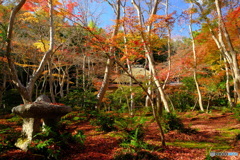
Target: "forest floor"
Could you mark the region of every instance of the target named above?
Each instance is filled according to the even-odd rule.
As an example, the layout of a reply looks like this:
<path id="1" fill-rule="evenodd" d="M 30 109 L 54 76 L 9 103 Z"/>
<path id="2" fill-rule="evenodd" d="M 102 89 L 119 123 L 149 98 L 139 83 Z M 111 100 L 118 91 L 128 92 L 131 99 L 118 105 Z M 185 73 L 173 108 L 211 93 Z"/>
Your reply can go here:
<path id="1" fill-rule="evenodd" d="M 203 160 L 210 151 L 221 152 L 238 152 L 238 156 L 221 156 L 220 159 L 233 160 L 240 160 L 240 141 L 235 139 L 236 135 L 240 133 L 240 123 L 234 118 L 232 113 L 222 113 L 218 111 L 214 111 L 210 114 L 195 112 L 187 112 L 179 113 L 181 119 L 185 126 L 196 130 L 198 132 L 189 134 L 179 132 L 175 130 L 165 134 L 166 142 L 167 146 L 165 148 L 157 147 L 161 145 L 159 132 L 156 122 L 148 122 L 144 138 L 144 141 L 150 145 L 155 146 L 153 150 L 147 151 L 161 159 L 172 160 Z M 119 144 L 120 143 L 118 139 L 111 136 L 114 133 L 107 133 L 100 131 L 96 131 L 97 126 L 92 126 L 89 122 L 86 121 L 82 122 L 78 122 L 71 125 L 72 131 L 77 130 L 82 130 L 86 136 L 83 148 L 76 145 L 71 147 L 65 151 L 68 154 L 60 159 L 67 160 L 108 160 L 113 159 L 116 154 L 121 152 L 122 148 Z M 16 148 L 0 153 L 0 159 L 14 159 L 12 160 L 22 159 L 27 160 L 36 159 L 31 153 L 22 151 Z M 21 126 L 19 123 L 7 121 L 7 119 L 11 117 L 9 114 L 4 116 L 0 117 L 0 127 L 6 125 L 7 125 L 16 130 L 20 136 Z M 0 136 L 4 136 L 4 133 L 0 132 Z M 0 140 L 4 137 L 0 138 Z"/>

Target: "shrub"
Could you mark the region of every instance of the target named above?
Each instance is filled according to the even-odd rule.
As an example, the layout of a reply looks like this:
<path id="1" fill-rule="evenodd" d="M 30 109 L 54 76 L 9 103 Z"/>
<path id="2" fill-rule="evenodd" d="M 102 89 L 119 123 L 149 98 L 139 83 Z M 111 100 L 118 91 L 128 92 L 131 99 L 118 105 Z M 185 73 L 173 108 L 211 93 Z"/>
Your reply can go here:
<path id="1" fill-rule="evenodd" d="M 132 152 L 136 152 L 141 149 L 143 148 L 145 149 L 149 146 L 143 141 L 144 135 L 144 128 L 143 126 L 146 121 L 146 119 L 141 117 L 135 117 L 131 118 L 123 118 L 118 120 L 115 125 L 119 132 L 114 136 L 120 136 L 122 139 L 122 143 L 119 145 L 125 148 L 129 151 Z"/>
<path id="2" fill-rule="evenodd" d="M 190 94 L 188 93 L 190 92 L 184 91 L 178 90 L 180 91 L 177 91 L 170 95 L 170 98 L 176 110 L 181 111 L 185 111 L 192 107 L 193 105 L 194 107 L 194 96 Z"/>
<path id="3" fill-rule="evenodd" d="M 64 155 L 64 151 L 69 148 L 73 144 L 78 144 L 82 147 L 85 139 L 85 136 L 81 130 L 78 130 L 76 134 L 73 134 L 67 131 L 61 132 L 55 131 L 53 130 L 49 127 L 45 127 L 45 131 L 37 134 L 34 137 L 34 139 L 29 147 L 29 151 L 33 153 L 34 154 L 36 154 L 44 156 L 45 159 L 60 159 L 60 157 Z"/>
<path id="4" fill-rule="evenodd" d="M 98 113 L 100 114 L 95 114 L 96 118 L 96 119 L 91 120 L 90 122 L 93 126 L 94 125 L 101 127 L 99 129 L 106 132 L 110 132 L 114 130 L 116 130 L 115 125 L 114 127 L 115 120 L 117 117 L 112 114 L 108 113 Z"/>
<path id="5" fill-rule="evenodd" d="M 192 134 L 190 133 L 195 133 L 198 131 L 195 129 L 191 129 L 190 127 L 186 128 L 185 128 L 183 123 L 182 122 L 180 118 L 179 119 L 175 113 L 172 113 L 164 112 L 162 118 L 163 118 L 162 122 L 162 126 L 165 133 L 166 133 L 172 130 L 177 130 L 183 133 Z"/>
<path id="6" fill-rule="evenodd" d="M 162 117 L 163 118 L 162 125 L 164 129 L 165 133 L 166 132 L 173 130 L 181 130 L 185 127 L 184 126 L 182 122 L 181 119 L 180 119 L 175 115 L 177 114 L 165 112 Z"/>

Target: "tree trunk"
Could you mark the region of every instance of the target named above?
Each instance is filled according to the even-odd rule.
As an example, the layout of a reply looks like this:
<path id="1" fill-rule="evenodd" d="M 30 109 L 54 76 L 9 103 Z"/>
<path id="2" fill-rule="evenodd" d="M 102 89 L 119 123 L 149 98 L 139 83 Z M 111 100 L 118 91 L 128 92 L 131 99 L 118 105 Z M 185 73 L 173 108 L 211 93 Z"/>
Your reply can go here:
<path id="1" fill-rule="evenodd" d="M 70 80 L 69 71 L 69 67 L 67 67 L 66 74 L 66 82 L 67 80 L 66 84 L 67 82 L 66 89 L 66 94 L 69 94 L 70 90 Z"/>
<path id="2" fill-rule="evenodd" d="M 142 41 L 144 45 L 144 48 L 146 57 L 148 60 L 150 72 L 152 74 L 153 78 L 153 80 L 161 96 L 161 99 L 163 103 L 166 110 L 167 111 L 169 112 L 169 108 L 168 103 L 165 97 L 165 93 L 164 93 L 159 81 L 157 78 L 157 76 L 154 65 L 153 56 L 149 46 L 148 47 L 146 43 L 147 41 L 143 32 L 143 14 L 142 14 L 140 5 L 139 5 L 134 1 L 136 0 L 133 0 L 131 1 L 137 11 L 138 16 L 139 26 L 141 27 L 140 32 Z M 160 118 L 158 115 L 153 103 L 153 100 L 151 100 L 151 105 L 153 110 L 153 114 L 156 121 L 158 125 L 160 132 L 161 139 L 162 143 L 162 146 L 165 146 L 165 139 L 162 127 L 160 122 Z M 152 17 L 155 13 L 156 14 L 158 8 L 159 0 L 154 0 L 154 4 L 151 11 L 151 15 L 148 17 Z M 147 28 L 147 32 L 150 39 L 152 24 L 149 24 Z M 146 90 L 147 95 L 150 97 L 150 96 Z"/>
<path id="3" fill-rule="evenodd" d="M 224 58 L 225 66 L 226 74 L 225 72 L 226 76 L 226 87 L 227 97 L 229 104 L 230 107 L 233 107 L 234 105 L 232 102 L 231 98 L 230 89 L 229 78 L 230 80 L 229 70 L 226 60 L 226 58 Z"/>
<path id="4" fill-rule="evenodd" d="M 220 28 L 219 32 L 222 32 L 224 35 L 226 42 L 226 46 L 221 38 L 220 41 L 220 42 L 224 48 L 226 48 L 226 47 L 227 44 L 232 60 L 232 65 L 234 76 L 234 82 L 235 92 L 236 92 L 238 97 L 238 101 L 240 101 L 240 74 L 238 62 L 237 58 L 237 54 L 233 47 L 232 42 L 229 35 L 224 23 L 223 20 L 220 4 L 219 6 L 219 0 L 215 0 L 215 3 L 217 11 L 218 17 L 218 21 Z M 224 49 L 225 50 L 227 51 L 227 49 Z"/>
<path id="5" fill-rule="evenodd" d="M 109 80 L 111 73 L 113 62 L 113 60 L 109 58 L 108 57 L 106 66 L 105 71 L 104 78 L 100 89 L 97 95 L 98 103 L 96 107 L 97 109 L 101 109 L 99 108 L 103 98 L 104 98 L 104 96 L 107 90 L 109 84 Z"/>
<path id="6" fill-rule="evenodd" d="M 152 107 L 154 119 L 155 119 L 158 125 L 160 132 L 160 134 L 162 146 L 166 146 L 164 133 L 162 127 L 160 120 L 160 118 L 156 109 L 154 105 L 153 99 L 152 98 L 148 93 L 147 89 L 143 87 L 143 85 L 133 76 L 128 71 L 118 60 L 114 59 L 113 59 L 116 63 L 118 65 L 126 72 L 128 76 L 132 78 L 143 90 L 148 97 L 150 97 L 151 107 Z M 104 53 L 109 57 L 110 59 L 110 55 L 108 53 Z"/>
<path id="7" fill-rule="evenodd" d="M 106 66 L 105 71 L 104 78 L 100 89 L 97 95 L 98 103 L 96 107 L 96 108 L 101 109 L 99 108 L 101 103 L 108 88 L 109 82 L 110 77 L 113 63 L 113 59 L 112 61 L 111 57 L 108 57 Z M 112 36 L 112 38 L 117 35 L 119 28 L 120 22 L 119 22 L 121 14 L 120 16 L 120 9 L 121 1 L 119 0 L 117 0 L 116 13 L 115 11 L 116 15 L 116 23 Z M 113 46 L 110 47 L 110 53 L 112 54 L 111 52 L 113 52 Z M 109 4 L 111 4 L 110 2 Z"/>
<path id="8" fill-rule="evenodd" d="M 29 77 L 31 77 L 28 83 L 24 86 L 19 79 L 15 65 L 13 58 L 12 60 L 11 51 L 12 46 L 13 32 L 14 22 L 17 14 L 24 4 L 25 4 L 26 0 L 21 0 L 13 9 L 10 16 L 10 19 L 7 32 L 7 38 L 6 45 L 7 43 L 6 52 L 6 56 L 8 61 L 8 65 L 11 76 L 11 79 L 14 84 L 18 90 L 22 98 L 24 103 L 31 102 L 32 100 L 32 93 L 34 88 L 34 84 L 41 74 L 43 69 L 46 64 L 52 53 L 54 42 L 53 36 L 54 36 L 53 14 L 53 9 L 52 0 L 49 0 L 49 4 L 50 12 L 49 10 L 50 20 L 50 30 L 49 28 L 50 36 L 50 45 L 49 49 L 44 55 L 38 67 L 34 73 Z"/>
<path id="9" fill-rule="evenodd" d="M 139 24 L 140 25 L 142 29 L 140 31 L 142 41 L 144 45 L 144 49 L 145 51 L 146 57 L 149 63 L 149 68 L 151 73 L 153 77 L 153 80 L 159 91 L 161 95 L 161 99 L 167 112 L 170 112 L 169 106 L 164 92 L 163 91 L 162 87 L 158 79 L 157 78 L 156 69 L 155 71 L 153 56 L 151 51 L 147 45 L 146 43 L 147 41 L 145 36 L 142 30 L 143 30 L 143 24 L 142 13 L 139 5 L 136 4 L 135 0 L 132 0 L 132 4 L 133 4 L 137 11 Z M 155 0 L 154 3 L 154 5 L 152 9 L 151 14 L 149 17 L 152 17 L 155 13 L 156 15 L 158 5 L 160 1 L 159 0 Z M 149 24 L 147 28 L 147 31 L 148 35 L 151 35 L 151 30 L 152 24 Z"/>
<path id="10" fill-rule="evenodd" d="M 77 89 L 79 86 L 79 70 L 78 65 L 74 66 L 76 67 L 76 81 L 75 81 Z"/>
<path id="11" fill-rule="evenodd" d="M 148 89 L 147 90 L 149 95 L 152 96 L 153 95 L 152 92 L 152 79 L 151 77 L 148 83 Z M 150 105 L 150 97 L 148 96 L 146 96 L 145 103 L 145 107 L 149 107 Z"/>
<path id="12" fill-rule="evenodd" d="M 2 86 L 0 86 L 0 109 L 2 106 L 2 101 L 3 95 L 6 89 L 7 76 L 6 73 L 3 73 Z M 5 66 L 6 65 L 2 66 L 5 67 Z"/>
<path id="13" fill-rule="evenodd" d="M 194 64 L 193 68 L 194 68 L 193 72 L 193 76 L 195 83 L 198 95 L 198 100 L 201 112 L 202 111 L 204 111 L 202 100 L 202 95 L 200 90 L 198 81 L 197 76 L 196 69 L 197 71 L 197 59 L 195 46 L 195 42 L 192 30 L 192 14 L 190 14 L 190 20 L 189 29 L 191 37 L 192 45 L 193 54 Z M 193 3 L 191 7 L 192 9 L 193 5 Z"/>
<path id="14" fill-rule="evenodd" d="M 52 60 L 50 59 L 48 63 L 49 77 L 49 85 L 50 91 L 51 99 L 53 103 L 56 103 L 54 92 L 53 86 L 53 82 L 52 69 Z"/>
<path id="15" fill-rule="evenodd" d="M 237 98 L 240 99 L 240 74 L 239 67 L 237 59 L 237 55 L 236 51 L 235 51 L 230 38 L 227 30 L 223 21 L 223 19 L 221 9 L 219 4 L 219 0 L 215 0 L 215 4 L 217 12 L 218 18 L 218 39 L 216 36 L 212 28 L 211 27 L 210 22 L 208 18 L 204 13 L 203 7 L 197 2 L 195 2 L 196 4 L 199 8 L 203 17 L 206 21 L 208 28 L 212 36 L 212 37 L 216 44 L 219 50 L 223 55 L 226 59 L 231 69 L 231 71 L 233 76 L 234 86 L 234 90 L 237 95 Z M 225 38 L 225 40 L 223 40 L 223 36 L 222 33 L 224 34 Z M 226 45 L 225 43 L 226 41 Z"/>
<path id="16" fill-rule="evenodd" d="M 153 112 L 153 114 L 155 121 L 156 121 L 160 131 L 160 135 L 161 141 L 163 147 L 166 146 L 165 139 L 165 137 L 164 133 L 160 119 L 161 115 L 160 117 L 159 113 L 162 114 L 158 111 L 162 111 L 162 108 L 160 108 L 162 105 L 158 106 L 159 107 L 157 110 L 155 107 L 152 99 L 150 100 Z"/>
<path id="17" fill-rule="evenodd" d="M 63 74 L 60 81 L 59 80 L 60 90 L 60 97 L 63 98 L 64 96 L 64 90 L 65 76 L 65 70 L 64 72 L 63 68 L 61 68 L 62 70 L 62 74 Z M 61 74 L 61 72 L 58 73 Z"/>
<path id="18" fill-rule="evenodd" d="M 149 63 L 149 67 L 152 74 L 153 80 L 156 86 L 159 91 L 161 98 L 162 101 L 164 105 L 166 111 L 169 112 L 170 112 L 168 101 L 167 102 L 166 96 L 158 79 L 157 80 L 157 75 L 155 69 L 155 68 L 151 59 L 151 57 L 148 53 L 146 56 L 147 56 Z"/>
<path id="19" fill-rule="evenodd" d="M 82 83 L 83 87 L 82 85 L 83 91 L 86 91 L 86 83 L 85 85 L 86 79 L 86 74 L 85 76 L 86 72 L 85 74 L 86 64 L 86 56 L 84 53 L 83 58 L 83 62 L 82 73 L 83 71 L 82 76 Z"/>
<path id="20" fill-rule="evenodd" d="M 130 76 L 129 79 L 130 85 L 129 83 L 130 87 L 130 115 L 133 116 L 134 101 L 134 95 L 132 94 L 134 94 L 132 90 L 132 86 L 133 84 L 132 79 Z M 129 61 L 129 59 L 127 59 L 127 64 L 129 73 L 132 75 L 132 69 L 131 65 Z"/>

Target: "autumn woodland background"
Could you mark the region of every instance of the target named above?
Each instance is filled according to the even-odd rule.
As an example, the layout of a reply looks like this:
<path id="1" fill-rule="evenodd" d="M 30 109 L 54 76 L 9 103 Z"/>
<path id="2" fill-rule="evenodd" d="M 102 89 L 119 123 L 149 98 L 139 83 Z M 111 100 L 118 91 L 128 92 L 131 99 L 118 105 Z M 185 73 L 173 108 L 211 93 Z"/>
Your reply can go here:
<path id="1" fill-rule="evenodd" d="M 226 152 L 240 152 L 239 144 L 240 134 L 240 72 L 239 68 L 240 32 L 240 8 L 238 0 L 186 0 L 181 2 L 186 9 L 176 6 L 174 0 L 49 0 L 1 0 L 0 5 L 0 115 L 0 159 L 58 159 L 189 159 L 238 159 L 238 156 L 209 157 L 210 151 Z M 49 128 L 43 132 L 36 135 L 27 153 L 18 149 L 13 145 L 21 133 L 22 118 L 11 113 L 12 108 L 20 104 L 32 103 L 38 96 L 43 94 L 47 95 L 53 103 L 71 106 L 73 111 L 62 118 L 59 129 L 54 131 Z M 104 13 L 103 5 L 112 10 L 110 19 Z M 184 34 L 179 30 L 185 28 Z"/>

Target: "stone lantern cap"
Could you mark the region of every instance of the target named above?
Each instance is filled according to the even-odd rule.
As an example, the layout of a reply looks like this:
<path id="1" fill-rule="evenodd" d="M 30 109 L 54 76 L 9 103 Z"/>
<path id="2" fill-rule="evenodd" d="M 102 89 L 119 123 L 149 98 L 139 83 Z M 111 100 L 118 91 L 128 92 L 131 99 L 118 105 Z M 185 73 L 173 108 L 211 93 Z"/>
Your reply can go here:
<path id="1" fill-rule="evenodd" d="M 59 103 L 51 103 L 50 99 L 47 96 L 43 95 L 39 97 L 38 97 L 35 102 L 27 104 L 22 104 L 17 106 L 12 109 L 12 112 L 24 118 L 55 118 L 63 116 L 68 113 L 72 111 L 72 108 L 63 104 Z"/>

